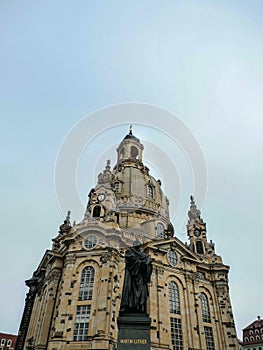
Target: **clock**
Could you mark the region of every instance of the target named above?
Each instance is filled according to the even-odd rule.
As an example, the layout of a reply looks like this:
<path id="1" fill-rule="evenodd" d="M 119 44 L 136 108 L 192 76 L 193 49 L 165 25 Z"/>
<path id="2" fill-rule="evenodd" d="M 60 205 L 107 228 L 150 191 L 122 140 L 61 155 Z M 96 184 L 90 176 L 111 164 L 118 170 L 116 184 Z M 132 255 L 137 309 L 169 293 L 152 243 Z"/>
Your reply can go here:
<path id="1" fill-rule="evenodd" d="M 103 201 L 105 198 L 105 194 L 104 193 L 100 193 L 97 198 L 98 198 L 99 201 Z"/>
<path id="2" fill-rule="evenodd" d="M 197 238 L 198 237 L 201 235 L 201 231 L 199 229 L 195 229 L 194 234 Z"/>

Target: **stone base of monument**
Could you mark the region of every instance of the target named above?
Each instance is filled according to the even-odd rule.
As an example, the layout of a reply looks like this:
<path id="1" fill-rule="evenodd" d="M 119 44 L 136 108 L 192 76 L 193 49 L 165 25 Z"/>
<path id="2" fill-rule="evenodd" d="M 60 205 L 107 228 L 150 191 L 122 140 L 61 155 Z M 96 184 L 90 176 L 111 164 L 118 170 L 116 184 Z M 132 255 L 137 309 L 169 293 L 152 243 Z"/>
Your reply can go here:
<path id="1" fill-rule="evenodd" d="M 119 316 L 117 320 L 118 328 L 118 337 L 117 350 L 150 350 L 150 328 L 151 320 L 146 313 L 124 313 Z"/>

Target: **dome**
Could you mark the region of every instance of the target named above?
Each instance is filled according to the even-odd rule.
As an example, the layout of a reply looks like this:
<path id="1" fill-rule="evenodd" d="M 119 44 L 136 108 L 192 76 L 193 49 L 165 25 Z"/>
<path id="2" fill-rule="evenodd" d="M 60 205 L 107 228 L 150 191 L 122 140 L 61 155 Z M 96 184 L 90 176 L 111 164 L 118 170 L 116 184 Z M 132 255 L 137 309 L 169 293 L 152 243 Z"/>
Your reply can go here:
<path id="1" fill-rule="evenodd" d="M 150 173 L 149 168 L 143 164 L 142 155 L 144 147 L 138 138 L 134 136 L 130 126 L 130 131 L 121 142 L 117 149 L 117 162 L 112 171 L 108 161 L 105 169 L 98 177 L 98 182 L 95 188 L 89 196 L 90 198 L 87 210 L 92 216 L 98 218 L 103 221 L 115 222 L 120 229 L 127 229 L 136 230 L 136 228 L 143 229 L 147 232 L 155 232 L 158 225 L 163 228 L 163 232 L 171 226 L 169 218 L 169 202 L 162 190 L 160 180 L 156 180 Z"/>

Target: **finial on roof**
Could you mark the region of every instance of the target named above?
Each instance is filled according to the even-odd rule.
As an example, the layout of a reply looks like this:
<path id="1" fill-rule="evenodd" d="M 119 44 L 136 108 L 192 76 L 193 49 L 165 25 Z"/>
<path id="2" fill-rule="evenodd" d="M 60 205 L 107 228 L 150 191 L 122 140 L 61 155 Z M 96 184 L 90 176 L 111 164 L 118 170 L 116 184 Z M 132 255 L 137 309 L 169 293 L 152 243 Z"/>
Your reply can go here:
<path id="1" fill-rule="evenodd" d="M 132 135 L 132 125 L 130 125 L 129 130 L 129 134 Z"/>
<path id="2" fill-rule="evenodd" d="M 194 198 L 191 194 L 190 199 L 190 210 L 188 211 L 189 221 L 188 219 L 188 224 L 193 224 L 197 222 L 202 222 L 201 216 L 200 218 L 201 213 L 199 209 L 197 209 L 194 199 Z"/>
<path id="3" fill-rule="evenodd" d="M 110 170 L 110 166 L 111 168 L 110 164 L 110 160 L 107 160 L 107 163 L 105 169 Z"/>

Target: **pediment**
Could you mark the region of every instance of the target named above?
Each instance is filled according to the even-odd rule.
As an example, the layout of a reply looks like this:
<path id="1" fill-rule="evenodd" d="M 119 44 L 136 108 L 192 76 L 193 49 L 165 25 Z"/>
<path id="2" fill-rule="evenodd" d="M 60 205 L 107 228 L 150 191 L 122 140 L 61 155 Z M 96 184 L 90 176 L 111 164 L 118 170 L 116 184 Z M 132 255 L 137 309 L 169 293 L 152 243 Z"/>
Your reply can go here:
<path id="1" fill-rule="evenodd" d="M 194 252 L 190 251 L 188 247 L 177 238 L 173 237 L 169 239 L 156 240 L 147 242 L 144 246 L 145 251 L 146 250 L 152 250 L 156 253 L 155 254 L 159 252 L 161 254 L 167 254 L 169 250 L 173 250 L 179 255 L 181 260 L 183 259 L 190 260 L 197 263 L 201 261 L 200 257 L 195 254 Z"/>

